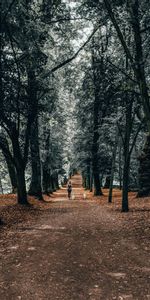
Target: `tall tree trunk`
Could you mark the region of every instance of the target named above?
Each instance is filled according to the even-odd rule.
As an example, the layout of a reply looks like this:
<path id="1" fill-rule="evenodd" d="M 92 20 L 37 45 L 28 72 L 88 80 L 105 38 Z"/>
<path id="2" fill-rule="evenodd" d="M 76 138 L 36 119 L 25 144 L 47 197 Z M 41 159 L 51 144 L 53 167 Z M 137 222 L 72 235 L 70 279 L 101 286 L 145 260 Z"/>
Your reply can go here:
<path id="1" fill-rule="evenodd" d="M 123 183 L 122 198 L 122 212 L 127 212 L 129 211 L 128 200 L 128 192 L 129 176 L 130 165 L 130 161 L 129 157 L 125 157 L 124 168 L 123 169 Z M 126 156 L 128 154 L 124 155 Z"/>
<path id="2" fill-rule="evenodd" d="M 133 98 L 131 100 L 131 98 L 126 92 L 126 102 L 127 100 L 126 109 L 126 118 L 125 129 L 124 148 L 124 158 L 123 177 L 123 181 L 122 200 L 122 212 L 128 212 L 129 209 L 128 204 L 128 187 L 129 179 L 130 161 L 130 154 L 131 156 L 130 147 L 130 140 L 133 122 L 132 118 L 132 114 Z"/>
<path id="3" fill-rule="evenodd" d="M 3 194 L 3 187 L 1 177 L 0 179 L 0 184 L 1 194 Z"/>
<path id="4" fill-rule="evenodd" d="M 11 183 L 12 189 L 12 193 L 14 193 L 14 195 L 17 191 L 17 180 L 16 171 L 14 166 L 10 160 L 8 160 L 7 163 L 8 170 Z"/>
<path id="5" fill-rule="evenodd" d="M 113 184 L 114 178 L 115 168 L 116 156 L 117 152 L 118 140 L 118 132 L 116 132 L 115 142 L 112 156 L 112 162 L 111 171 L 110 182 L 109 191 L 108 202 L 111 203 L 112 201 Z"/>
<path id="6" fill-rule="evenodd" d="M 143 52 L 142 41 L 140 23 L 140 13 L 141 15 L 139 4 L 139 0 L 132 0 L 130 5 L 131 15 L 131 21 L 133 30 L 135 45 L 135 73 L 141 94 L 144 112 L 145 114 L 147 125 L 148 130 L 150 135 L 150 99 L 148 91 L 148 86 L 146 80 L 146 76 L 144 66 L 144 57 Z"/>
<path id="7" fill-rule="evenodd" d="M 146 142 L 143 150 L 142 153 L 139 158 L 140 163 L 139 172 L 139 186 L 138 197 L 143 197 L 150 196 L 150 136 L 149 134 L 146 138 Z"/>
<path id="8" fill-rule="evenodd" d="M 135 53 L 136 71 L 136 77 L 138 81 L 142 99 L 144 112 L 145 114 L 147 125 L 148 130 L 147 139 L 143 150 L 140 159 L 139 157 L 140 162 L 139 175 L 139 189 L 138 196 L 149 196 L 150 194 L 150 99 L 148 91 L 148 89 L 144 67 L 144 60 L 142 42 L 141 34 L 140 21 L 140 15 L 139 0 L 134 0 L 131 4 L 131 8 L 132 24 L 134 36 L 135 44 L 135 49 L 136 55 Z"/>
<path id="9" fill-rule="evenodd" d="M 86 188 L 86 178 L 84 174 L 82 174 L 82 184 L 83 188 Z"/>
<path id="10" fill-rule="evenodd" d="M 99 81 L 97 77 L 96 63 L 95 60 L 94 53 L 92 53 L 92 64 L 93 70 L 94 96 L 94 120 L 93 136 L 92 155 L 92 167 L 93 171 L 94 187 L 94 195 L 97 196 L 102 195 L 100 179 L 99 174 L 99 159 L 98 155 L 99 145 L 99 119 L 100 103 L 100 98 Z"/>
<path id="11" fill-rule="evenodd" d="M 20 163 L 19 165 L 16 169 L 17 175 L 17 193 L 18 203 L 23 205 L 27 205 L 29 204 L 27 200 L 26 184 L 25 181 L 25 173 L 24 169 L 21 165 Z"/>
<path id="12" fill-rule="evenodd" d="M 94 185 L 94 195 L 97 196 L 102 195 L 101 190 L 100 181 L 99 174 L 97 170 L 96 171 L 94 167 L 93 169 L 93 173 Z"/>
<path id="13" fill-rule="evenodd" d="M 54 193 L 57 189 L 55 178 L 54 174 L 52 174 L 50 178 L 51 178 L 51 182 L 52 190 Z"/>
<path id="14" fill-rule="evenodd" d="M 93 176 L 92 171 L 91 169 L 90 176 L 90 192 L 94 191 L 93 190 Z"/>
<path id="15" fill-rule="evenodd" d="M 33 125 L 32 126 L 30 143 L 31 157 L 32 175 L 31 182 L 28 194 L 36 197 L 41 200 L 43 200 L 42 194 L 41 177 L 41 170 L 40 153 L 39 146 L 38 127 L 38 120 L 37 117 Z"/>
<path id="16" fill-rule="evenodd" d="M 26 184 L 25 179 L 25 162 L 22 156 L 22 155 L 19 143 L 19 139 L 17 131 L 14 129 L 12 132 L 12 136 L 11 136 L 13 151 L 15 167 L 16 167 L 17 183 L 17 191 L 18 203 L 24 205 L 29 205 L 28 201 L 27 200 Z"/>
<path id="17" fill-rule="evenodd" d="M 52 179 L 50 173 L 50 169 L 48 168 L 48 164 L 45 162 L 43 165 L 43 193 L 48 195 L 52 193 L 53 192 Z"/>
<path id="18" fill-rule="evenodd" d="M 86 182 L 86 189 L 89 190 L 90 190 L 90 164 L 87 164 L 87 169 Z"/>
<path id="19" fill-rule="evenodd" d="M 55 189 L 56 190 L 60 189 L 59 188 L 58 175 L 58 174 L 56 171 L 54 175 L 53 173 L 53 177 Z"/>
<path id="20" fill-rule="evenodd" d="M 43 192 L 48 195 L 52 193 L 53 191 L 53 179 L 51 173 L 50 167 L 51 163 L 50 156 L 50 131 L 48 131 L 47 134 L 45 146 L 46 156 L 45 160 L 42 166 L 43 174 L 42 180 Z"/>
<path id="21" fill-rule="evenodd" d="M 119 174 L 118 173 L 119 177 L 119 188 L 121 191 L 122 187 L 122 151 L 121 142 L 120 140 L 119 151 L 119 166 L 118 170 L 119 168 L 118 172 Z"/>
<path id="22" fill-rule="evenodd" d="M 105 183 L 103 188 L 105 188 L 109 189 L 110 185 L 111 175 L 107 175 L 106 178 Z"/>
<path id="23" fill-rule="evenodd" d="M 15 167 L 8 155 L 3 150 L 3 154 L 5 158 L 7 166 L 10 179 L 12 188 L 12 193 L 16 193 L 17 191 L 17 180 Z"/>
<path id="24" fill-rule="evenodd" d="M 8 142 L 6 138 L 4 137 L 6 136 L 1 135 L 0 138 L 0 146 L 4 157 L 6 161 L 7 166 L 10 179 L 12 188 L 12 193 L 16 193 L 17 186 L 17 182 L 16 173 L 15 167 L 12 155 L 11 156 L 11 151 L 10 151 Z"/>

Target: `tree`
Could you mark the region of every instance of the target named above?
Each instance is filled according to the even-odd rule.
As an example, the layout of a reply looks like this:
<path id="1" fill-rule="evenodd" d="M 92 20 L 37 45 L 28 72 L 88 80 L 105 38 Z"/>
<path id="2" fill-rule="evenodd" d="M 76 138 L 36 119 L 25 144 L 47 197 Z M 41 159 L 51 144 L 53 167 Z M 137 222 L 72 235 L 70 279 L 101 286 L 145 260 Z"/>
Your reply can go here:
<path id="1" fill-rule="evenodd" d="M 150 131 L 150 102 L 148 90 L 147 77 L 144 59 L 145 58 L 144 51 L 145 46 L 143 42 L 143 38 L 142 35 L 148 32 L 147 15 L 146 11 L 147 9 L 147 4 L 144 0 L 140 6 L 139 0 L 133 0 L 127 3 L 127 8 L 125 9 L 129 12 L 133 34 L 135 46 L 135 50 L 134 57 L 131 53 L 131 51 L 126 42 L 123 35 L 120 27 L 113 11 L 109 0 L 104 0 L 105 6 L 107 10 L 109 16 L 116 30 L 118 37 L 127 57 L 129 60 L 138 84 L 141 96 L 144 113 L 148 132 L 147 139 L 143 153 L 140 160 L 141 165 L 139 171 L 139 183 L 140 185 L 139 196 L 148 195 L 150 194 L 150 187 L 148 177 L 149 179 L 150 173 L 149 174 L 150 166 L 149 154 L 150 150 L 150 137 L 149 139 Z M 145 13 L 146 17 L 144 19 L 145 23 L 145 27 L 143 30 L 141 27 L 142 21 L 140 11 L 142 8 Z"/>
<path id="2" fill-rule="evenodd" d="M 12 193 L 16 193 L 17 188 L 17 184 L 16 171 L 13 163 L 12 162 L 11 157 L 10 159 L 10 154 L 9 145 L 7 140 L 4 135 L 3 137 L 1 134 L 1 139 L 0 143 L 2 152 L 6 162 L 7 166 L 10 179 L 11 183 Z"/>

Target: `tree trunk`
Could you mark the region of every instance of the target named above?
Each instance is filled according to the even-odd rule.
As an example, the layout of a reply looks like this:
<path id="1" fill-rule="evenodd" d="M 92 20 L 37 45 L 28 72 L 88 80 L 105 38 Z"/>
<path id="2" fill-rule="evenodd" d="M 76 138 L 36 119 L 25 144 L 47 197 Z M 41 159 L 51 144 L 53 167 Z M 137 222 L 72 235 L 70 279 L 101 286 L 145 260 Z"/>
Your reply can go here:
<path id="1" fill-rule="evenodd" d="M 26 166 L 23 158 L 22 155 L 19 143 L 19 139 L 17 131 L 14 129 L 11 137 L 13 149 L 14 160 L 16 169 L 17 181 L 17 193 L 18 203 L 24 205 L 29 205 L 28 201 L 27 200 L 26 184 L 25 179 L 25 166 Z"/>
<path id="2" fill-rule="evenodd" d="M 50 177 L 49 188 L 51 195 L 54 191 L 54 187 L 52 175 Z"/>
<path id="3" fill-rule="evenodd" d="M 94 191 L 93 190 L 93 175 L 91 170 L 90 175 L 90 192 Z"/>
<path id="4" fill-rule="evenodd" d="M 119 189 L 122 190 L 122 150 L 121 143 L 120 141 L 119 150 L 119 168 L 118 172 L 119 174 L 118 173 L 119 177 Z"/>
<path id="5" fill-rule="evenodd" d="M 82 184 L 83 188 L 86 188 L 86 178 L 82 173 Z"/>
<path id="6" fill-rule="evenodd" d="M 9 145 L 7 139 L 3 137 L 3 146 L 5 147 L 1 147 L 2 152 L 6 161 L 7 166 L 10 179 L 12 188 L 12 193 L 16 193 L 17 189 L 17 183 L 16 172 L 15 167 L 11 158 L 10 159 L 10 154 Z"/>
<path id="7" fill-rule="evenodd" d="M 0 184 L 1 194 L 3 194 L 3 188 L 1 178 L 0 179 Z"/>
<path id="8" fill-rule="evenodd" d="M 126 119 L 124 145 L 124 158 L 123 177 L 123 181 L 122 200 L 122 212 L 127 212 L 129 211 L 128 202 L 128 187 L 129 179 L 130 161 L 130 154 L 131 154 L 129 149 L 130 147 L 130 139 L 132 128 L 133 123 L 132 122 L 132 107 L 133 103 L 132 99 L 128 98 L 130 99 L 126 98 L 128 99 L 127 101 L 131 101 L 129 103 L 127 102 L 126 109 Z M 127 98 L 127 93 L 126 96 Z"/>
<path id="9" fill-rule="evenodd" d="M 118 132 L 116 132 L 115 142 L 112 156 L 112 160 L 111 173 L 110 180 L 109 193 L 108 202 L 111 203 L 112 201 L 113 184 L 114 177 L 115 167 L 116 157 L 118 142 Z"/>
<path id="10" fill-rule="evenodd" d="M 92 53 L 92 61 L 93 73 L 94 93 L 94 116 L 93 120 L 94 122 L 93 131 L 93 136 L 92 155 L 92 167 L 93 171 L 94 187 L 94 195 L 97 196 L 102 195 L 101 186 L 99 175 L 99 157 L 98 153 L 99 147 L 99 129 L 100 115 L 99 115 L 101 103 L 101 99 L 100 99 L 102 91 L 100 91 L 99 83 L 99 79 L 97 74 L 96 63 L 94 53 Z M 103 68 L 103 62 L 101 62 L 101 71 Z"/>
<path id="11" fill-rule="evenodd" d="M 105 184 L 103 188 L 106 189 L 104 188 L 109 189 L 110 185 L 111 176 L 109 175 L 106 176 Z"/>
<path id="12" fill-rule="evenodd" d="M 146 119 L 148 131 L 147 139 L 143 150 L 141 155 L 139 159 L 140 163 L 139 174 L 139 190 L 138 195 L 139 197 L 144 196 L 149 196 L 150 194 L 150 104 L 149 106 L 150 100 L 146 78 L 144 66 L 144 57 L 143 53 L 142 40 L 140 30 L 141 30 L 140 25 L 140 7 L 139 0 L 134 0 L 131 4 L 131 15 L 133 20 L 132 25 L 134 34 L 135 44 L 135 49 L 136 53 L 135 57 L 136 65 L 136 76 L 139 84 L 139 88 L 141 93 L 143 105 L 143 107 Z"/>
<path id="13" fill-rule="evenodd" d="M 144 112 L 148 130 L 150 135 L 150 107 L 149 103 L 150 99 L 148 91 L 148 87 L 146 79 L 146 75 L 144 67 L 144 59 L 142 41 L 140 23 L 140 13 L 141 15 L 140 8 L 140 2 L 139 0 L 135 0 L 131 2 L 130 6 L 131 5 L 130 9 L 131 13 L 131 21 L 133 30 L 135 46 L 135 62 L 134 67 L 135 73 L 141 94 Z"/>
<path id="14" fill-rule="evenodd" d="M 17 180 L 16 171 L 14 166 L 9 158 L 5 156 L 6 161 L 8 170 L 11 183 L 12 189 L 12 193 L 14 193 L 14 195 L 17 191 Z"/>
<path id="15" fill-rule="evenodd" d="M 51 181 L 50 171 L 47 166 L 47 163 L 44 163 L 43 168 L 43 193 L 48 195 L 52 193 L 53 190 L 51 184 L 52 184 Z"/>
<path id="16" fill-rule="evenodd" d="M 53 176 L 53 179 L 54 187 L 55 191 L 59 189 L 58 175 L 56 172 L 55 174 L 53 174 L 52 178 Z"/>
<path id="17" fill-rule="evenodd" d="M 89 190 L 90 190 L 90 164 L 87 165 L 87 169 L 86 182 L 86 189 Z"/>
<path id="18" fill-rule="evenodd" d="M 16 168 L 17 176 L 17 191 L 18 203 L 24 205 L 29 205 L 28 201 L 27 200 L 26 184 L 25 181 L 25 172 L 23 166 L 22 168 L 20 163 L 20 166 Z"/>
<path id="19" fill-rule="evenodd" d="M 130 11 L 131 17 L 132 26 L 134 38 L 135 52 L 135 57 L 134 61 L 133 58 L 127 45 L 116 19 L 110 4 L 109 0 L 104 0 L 108 13 L 113 24 L 116 30 L 121 43 L 124 49 L 126 54 L 130 61 L 136 78 L 138 83 L 141 96 L 144 113 L 148 131 L 149 136 L 150 134 L 150 108 L 149 101 L 150 99 L 148 91 L 148 87 L 146 79 L 146 75 L 144 67 L 144 63 L 143 46 L 141 34 L 140 17 L 141 12 L 140 11 L 140 4 L 139 0 L 129 1 L 129 5 L 128 7 Z M 147 183 L 147 178 L 148 170 L 150 162 L 150 157 L 148 153 L 150 150 L 146 150 L 147 161 L 143 163 L 143 159 L 140 159 L 140 163 L 141 165 L 139 169 L 139 185 L 140 187 L 139 196 L 145 194 L 143 195 L 148 195 L 150 191 L 149 186 Z M 143 153 L 145 153 L 145 149 L 143 149 Z M 149 141 L 146 142 L 149 143 Z"/>
<path id="20" fill-rule="evenodd" d="M 89 190 L 90 190 L 90 174 L 88 174 L 87 177 L 86 183 L 87 181 L 86 185 L 86 189 Z"/>
<path id="21" fill-rule="evenodd" d="M 103 195 L 101 188 L 101 184 L 99 176 L 99 174 L 95 173 L 93 174 L 94 182 L 94 194 L 95 196 L 99 196 Z"/>
<path id="22" fill-rule="evenodd" d="M 123 173 L 123 184 L 122 199 L 122 212 L 127 212 L 129 211 L 128 202 L 128 190 L 129 178 L 130 162 L 130 158 L 128 157 L 129 158 L 125 158 Z"/>
<path id="23" fill-rule="evenodd" d="M 56 192 L 57 188 L 56 186 L 56 182 L 54 176 L 55 175 L 51 175 L 51 179 L 52 191 L 55 192 Z"/>
<path id="24" fill-rule="evenodd" d="M 45 160 L 42 166 L 43 175 L 42 180 L 43 192 L 48 195 L 52 193 L 53 192 L 52 181 L 52 177 L 50 168 L 51 164 L 50 155 L 50 131 L 48 131 L 47 134 L 45 146 L 46 156 Z"/>
<path id="25" fill-rule="evenodd" d="M 38 127 L 38 122 L 37 117 L 32 127 L 31 134 L 30 144 L 31 156 L 32 175 L 31 183 L 30 186 L 28 194 L 36 197 L 41 200 L 43 200 L 42 194 L 41 177 L 41 170 L 40 153 L 39 146 Z"/>
<path id="26" fill-rule="evenodd" d="M 140 157 L 139 158 L 140 163 L 139 174 L 139 186 L 138 197 L 145 197 L 150 196 L 150 135 L 148 135 L 146 141 L 144 148 Z"/>

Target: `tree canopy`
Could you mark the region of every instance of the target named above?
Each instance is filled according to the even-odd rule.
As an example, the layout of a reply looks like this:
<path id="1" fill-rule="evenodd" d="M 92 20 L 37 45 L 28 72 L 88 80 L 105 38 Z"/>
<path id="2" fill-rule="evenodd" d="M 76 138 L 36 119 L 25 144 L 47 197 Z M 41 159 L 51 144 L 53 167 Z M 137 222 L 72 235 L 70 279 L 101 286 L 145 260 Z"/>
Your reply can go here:
<path id="1" fill-rule="evenodd" d="M 150 95 L 149 91 L 150 75 L 150 54 L 149 50 L 150 42 L 150 9 L 148 1 L 130 0 L 132 1 L 90 0 L 75 1 L 61 0 L 56 1 L 40 0 L 2 0 L 1 21 L 0 35 L 1 39 L 0 58 L 1 85 L 0 121 L 0 161 L 1 165 L 0 176 L 0 184 L 1 192 L 8 192 L 7 185 L 12 192 L 16 192 L 19 203 L 28 205 L 27 193 L 43 200 L 43 193 L 50 195 L 63 184 L 70 175 L 77 171 L 82 174 L 84 187 L 94 191 L 94 195 L 101 196 L 103 187 L 111 188 L 108 201 L 111 202 L 111 196 L 113 185 L 122 189 L 122 211 L 128 211 L 128 191 L 132 189 L 136 190 L 139 196 L 150 196 Z"/>

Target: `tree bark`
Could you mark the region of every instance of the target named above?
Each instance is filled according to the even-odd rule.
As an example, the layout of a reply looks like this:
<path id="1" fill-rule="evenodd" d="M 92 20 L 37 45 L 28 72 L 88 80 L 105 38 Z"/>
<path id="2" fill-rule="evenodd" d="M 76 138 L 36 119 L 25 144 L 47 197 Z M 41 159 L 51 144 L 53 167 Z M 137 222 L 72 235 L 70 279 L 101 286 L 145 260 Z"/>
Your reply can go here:
<path id="1" fill-rule="evenodd" d="M 99 119 L 100 103 L 101 105 L 100 99 L 99 81 L 97 77 L 97 72 L 95 64 L 95 60 L 94 53 L 92 53 L 92 61 L 93 75 L 94 93 L 94 120 L 93 132 L 93 136 L 92 155 L 92 167 L 93 171 L 94 189 L 94 194 L 95 196 L 99 196 L 102 195 L 100 179 L 99 174 L 99 159 L 98 155 L 99 145 Z"/>
<path id="2" fill-rule="evenodd" d="M 118 172 L 119 174 L 118 173 L 119 177 L 119 188 L 121 191 L 122 187 L 122 151 L 121 142 L 120 140 L 119 151 L 119 168 Z"/>
<path id="3" fill-rule="evenodd" d="M 58 175 L 58 173 L 56 172 L 52 175 L 54 188 L 55 191 L 59 189 Z"/>
<path id="4" fill-rule="evenodd" d="M 83 188 L 86 188 L 86 178 L 84 174 L 82 174 L 82 184 Z"/>
<path id="5" fill-rule="evenodd" d="M 150 135 L 150 98 L 148 93 L 148 89 L 144 67 L 144 60 L 142 42 L 141 34 L 140 21 L 139 2 L 139 0 L 133 0 L 135 1 L 131 1 L 131 8 L 130 6 L 131 14 L 131 21 L 133 30 L 135 45 L 135 65 L 136 67 L 134 68 L 135 74 L 136 77 L 138 82 L 143 104 L 144 113 L 146 118 L 147 126 Z"/>
<path id="6" fill-rule="evenodd" d="M 25 181 L 25 173 L 23 167 L 20 166 L 22 165 L 18 162 L 19 163 L 19 167 L 16 168 L 17 176 L 17 193 L 18 203 L 22 205 L 29 205 L 28 201 L 27 200 L 26 184 Z"/>
<path id="7" fill-rule="evenodd" d="M 138 197 L 146 197 L 150 196 L 150 136 L 149 134 L 146 138 L 146 142 L 144 147 L 142 153 L 139 158 L 140 163 L 139 172 L 139 190 L 137 196 Z"/>
<path id="8" fill-rule="evenodd" d="M 127 212 L 129 211 L 128 200 L 128 193 L 129 177 L 130 163 L 130 159 L 129 157 L 125 157 L 125 159 L 123 171 L 123 183 L 122 198 L 122 212 Z"/>
<path id="9" fill-rule="evenodd" d="M 146 196 L 150 196 L 150 141 L 150 98 L 148 92 L 148 88 L 145 75 L 144 64 L 143 51 L 140 25 L 139 16 L 139 0 L 134 0 L 131 4 L 131 5 L 132 26 L 133 30 L 135 43 L 135 49 L 136 53 L 135 55 L 136 69 L 137 73 L 136 75 L 139 85 L 139 87 L 141 94 L 143 105 L 143 107 L 146 119 L 148 131 L 147 138 L 144 148 L 141 155 L 139 159 L 140 163 L 139 174 L 139 188 L 138 197 Z"/>
<path id="10" fill-rule="evenodd" d="M 25 166 L 26 166 L 22 156 L 21 150 L 20 148 L 18 134 L 16 130 L 14 129 L 12 132 L 12 136 L 11 136 L 13 151 L 14 161 L 16 169 L 17 179 L 17 191 L 18 203 L 24 205 L 29 205 L 28 201 L 27 200 L 26 184 L 25 179 Z"/>
<path id="11" fill-rule="evenodd" d="M 57 189 L 57 185 L 56 180 L 54 174 L 52 174 L 51 177 L 51 182 L 52 190 L 54 193 Z"/>
<path id="12" fill-rule="evenodd" d="M 132 117 L 132 116 L 133 97 L 132 100 L 126 92 L 127 105 L 126 103 L 126 118 L 125 129 L 124 148 L 124 158 L 123 177 L 123 181 L 122 200 L 122 212 L 127 212 L 129 211 L 128 200 L 128 186 L 129 180 L 130 162 L 130 158 L 131 154 L 130 149 L 130 140 L 133 122 Z"/>
<path id="13" fill-rule="evenodd" d="M 116 157 L 117 152 L 118 140 L 118 132 L 116 132 L 115 142 L 112 156 L 112 160 L 111 173 L 110 180 L 109 191 L 108 202 L 111 203 L 112 201 L 113 184 L 114 178 L 115 167 Z"/>
<path id="14" fill-rule="evenodd" d="M 3 154 L 6 161 L 7 166 L 10 179 L 12 188 L 12 193 L 16 193 L 17 191 L 17 180 L 15 167 L 13 163 L 12 162 L 12 161 L 7 153 L 7 152 L 4 151 L 4 149 L 2 149 Z M 9 150 L 8 142 L 7 145 L 7 146 Z"/>
<path id="15" fill-rule="evenodd" d="M 3 188 L 1 178 L 0 179 L 0 184 L 1 194 L 3 194 Z"/>
<path id="16" fill-rule="evenodd" d="M 86 182 L 86 189 L 89 190 L 90 190 L 90 164 L 88 164 L 87 167 Z"/>
<path id="17" fill-rule="evenodd" d="M 42 194 L 41 177 L 41 170 L 40 153 L 39 146 L 38 127 L 38 120 L 37 117 L 33 125 L 32 126 L 30 143 L 31 157 L 32 175 L 31 182 L 28 194 L 34 196 L 40 200 L 43 200 Z"/>
<path id="18" fill-rule="evenodd" d="M 8 170 L 11 183 L 12 189 L 12 193 L 14 193 L 14 195 L 17 191 L 17 180 L 16 171 L 14 166 L 9 158 L 5 156 L 6 161 Z"/>
<path id="19" fill-rule="evenodd" d="M 107 175 L 106 178 L 105 183 L 103 188 L 106 189 L 104 188 L 109 189 L 110 185 L 111 175 Z"/>
<path id="20" fill-rule="evenodd" d="M 43 166 L 43 193 L 49 195 L 53 192 L 53 187 L 52 178 L 50 174 L 50 169 L 48 167 L 47 163 L 45 162 Z"/>
<path id="21" fill-rule="evenodd" d="M 93 175 L 91 170 L 90 177 L 90 192 L 94 191 L 93 190 Z"/>

